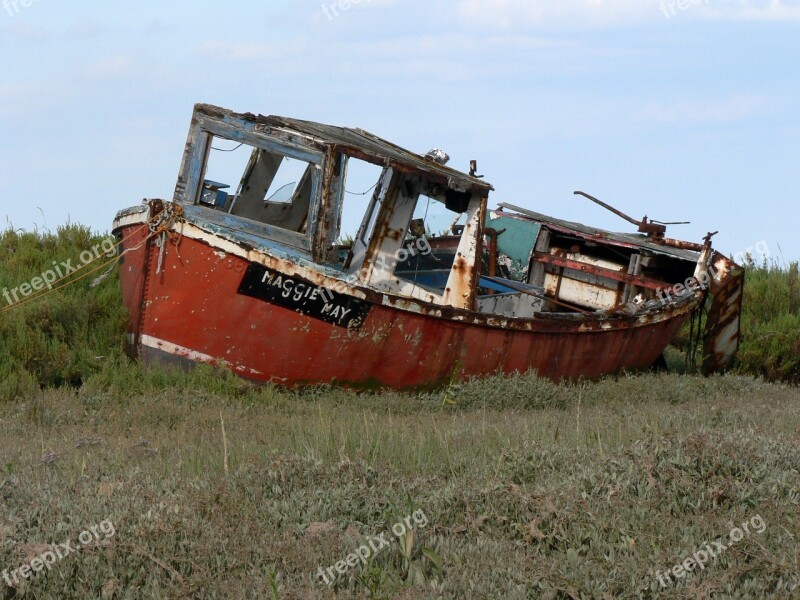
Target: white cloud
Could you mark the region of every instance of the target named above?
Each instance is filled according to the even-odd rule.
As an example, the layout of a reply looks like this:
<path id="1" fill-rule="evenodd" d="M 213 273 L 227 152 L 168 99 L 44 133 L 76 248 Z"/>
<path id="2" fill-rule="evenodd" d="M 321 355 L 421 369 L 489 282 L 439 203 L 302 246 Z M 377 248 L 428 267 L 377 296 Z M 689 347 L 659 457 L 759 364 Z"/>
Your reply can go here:
<path id="1" fill-rule="evenodd" d="M 400 72 L 411 72 L 417 75 L 429 74 L 446 79 L 459 79 L 474 71 L 476 67 L 464 59 L 465 56 L 476 55 L 481 48 L 481 41 L 466 35 L 444 34 L 439 36 L 425 35 L 405 36 L 392 38 L 356 39 L 336 39 L 323 43 L 305 36 L 297 36 L 279 43 L 233 42 L 218 40 L 210 40 L 199 47 L 199 53 L 222 63 L 256 63 L 284 76 L 313 73 L 329 73 L 333 70 L 340 74 L 367 76 L 372 75 L 391 76 Z M 309 56 L 319 55 L 349 57 L 341 61 L 308 60 Z"/>
<path id="2" fill-rule="evenodd" d="M 740 21 L 793 21 L 800 20 L 800 4 L 795 0 L 728 0 L 716 1 L 712 0 L 711 6 L 707 7 L 703 6 L 702 14 L 708 18 L 717 19 L 726 19 Z"/>
<path id="3" fill-rule="evenodd" d="M 580 43 L 573 40 L 555 39 L 522 35 L 491 35 L 485 38 L 485 43 L 493 48 L 517 50 L 529 50 L 542 51 L 576 49 L 580 47 Z"/>
<path id="4" fill-rule="evenodd" d="M 560 0 L 554 1 L 532 0 L 461 0 L 459 8 L 460 14 L 468 19 L 512 29 L 515 25 L 563 25 L 568 24 L 591 25 L 601 25 L 639 20 L 652 10 L 654 0 Z"/>
<path id="5" fill-rule="evenodd" d="M 460 15 L 468 20 L 506 29 L 513 29 L 521 26 L 598 27 L 639 23 L 646 21 L 675 21 L 679 18 L 694 19 L 718 19 L 748 21 L 788 21 L 800 19 L 800 7 L 796 0 L 459 0 L 458 7 Z"/>

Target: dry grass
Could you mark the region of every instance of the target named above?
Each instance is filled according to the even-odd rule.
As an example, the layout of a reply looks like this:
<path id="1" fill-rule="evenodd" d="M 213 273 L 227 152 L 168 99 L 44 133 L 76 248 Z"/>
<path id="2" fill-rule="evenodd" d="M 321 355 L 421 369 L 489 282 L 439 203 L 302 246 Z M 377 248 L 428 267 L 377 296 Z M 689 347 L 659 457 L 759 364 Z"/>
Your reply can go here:
<path id="1" fill-rule="evenodd" d="M 800 516 L 800 396 L 797 389 L 732 377 L 710 379 L 654 375 L 561 387 L 529 376 L 477 382 L 422 396 L 360 395 L 325 389 L 296 393 L 250 388 L 230 378 L 215 379 L 217 390 L 210 393 L 209 372 L 172 376 L 178 386 L 157 388 L 169 374 L 130 374 L 144 390 L 125 393 L 126 379 L 89 381 L 81 392 L 48 391 L 23 401 L 0 404 L 0 498 L 6 518 L 0 530 L 0 568 L 17 568 L 30 545 L 64 541 L 108 517 L 117 529 L 111 545 L 68 557 L 15 592 L 27 597 L 204 598 L 505 598 L 768 597 L 789 598 L 798 593 Z M 416 509 L 422 509 L 430 523 L 417 531 L 410 553 L 396 541 L 367 565 L 354 568 L 329 589 L 315 581 L 314 573 L 345 558 L 363 539 L 379 534 Z M 700 572 L 663 591 L 655 575 L 757 513 L 767 522 L 766 532 L 746 538 Z"/>

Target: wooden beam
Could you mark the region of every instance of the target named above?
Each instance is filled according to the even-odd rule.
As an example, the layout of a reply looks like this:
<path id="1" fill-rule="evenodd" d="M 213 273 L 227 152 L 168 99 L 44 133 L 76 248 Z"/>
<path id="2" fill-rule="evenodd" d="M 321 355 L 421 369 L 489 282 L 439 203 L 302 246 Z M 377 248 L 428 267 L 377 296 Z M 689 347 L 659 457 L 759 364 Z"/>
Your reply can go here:
<path id="1" fill-rule="evenodd" d="M 640 276 L 631 275 L 627 273 L 617 271 L 565 258 L 552 255 L 536 251 L 533 256 L 534 261 L 559 267 L 578 271 L 641 287 L 656 290 L 666 289 L 672 286 L 670 283 Z"/>

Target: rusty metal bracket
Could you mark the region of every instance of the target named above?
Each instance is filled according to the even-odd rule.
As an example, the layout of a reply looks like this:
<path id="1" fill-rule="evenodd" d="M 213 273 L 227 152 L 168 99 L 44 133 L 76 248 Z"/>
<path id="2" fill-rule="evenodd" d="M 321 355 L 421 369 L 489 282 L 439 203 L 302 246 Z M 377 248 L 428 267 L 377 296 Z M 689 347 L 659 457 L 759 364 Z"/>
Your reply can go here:
<path id="1" fill-rule="evenodd" d="M 498 236 L 505 232 L 506 228 L 499 230 L 485 226 L 484 230 L 484 234 L 488 237 L 490 242 L 489 245 L 489 277 L 495 277 L 497 270 L 498 241 L 497 240 Z"/>
<path id="2" fill-rule="evenodd" d="M 469 175 L 477 179 L 480 179 L 484 177 L 484 175 L 480 175 L 476 174 L 477 172 L 477 161 L 475 160 L 471 160 L 470 162 L 470 166 Z"/>
<path id="3" fill-rule="evenodd" d="M 629 222 L 637 227 L 639 232 L 647 234 L 654 242 L 661 243 L 664 239 L 667 225 L 678 224 L 687 224 L 690 222 L 662 222 L 648 219 L 646 215 L 639 221 L 604 202 L 582 191 L 575 191 L 574 194 L 583 196 Z"/>

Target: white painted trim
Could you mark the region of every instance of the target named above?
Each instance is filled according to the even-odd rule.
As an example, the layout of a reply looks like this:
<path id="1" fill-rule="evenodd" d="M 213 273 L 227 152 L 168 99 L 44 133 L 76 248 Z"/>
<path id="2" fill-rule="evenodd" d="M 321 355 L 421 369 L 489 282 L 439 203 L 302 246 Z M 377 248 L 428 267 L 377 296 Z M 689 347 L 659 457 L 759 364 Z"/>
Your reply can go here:
<path id="1" fill-rule="evenodd" d="M 124 217 L 115 219 L 113 223 L 113 229 L 117 229 L 128 226 L 140 224 L 145 224 L 147 221 L 147 206 L 142 206 L 142 212 L 126 215 Z"/>
<path id="2" fill-rule="evenodd" d="M 144 334 L 139 338 L 142 345 L 171 354 L 189 359 L 193 361 L 207 363 L 217 362 L 225 363 L 224 360 L 217 359 L 209 355 L 163 340 Z"/>

